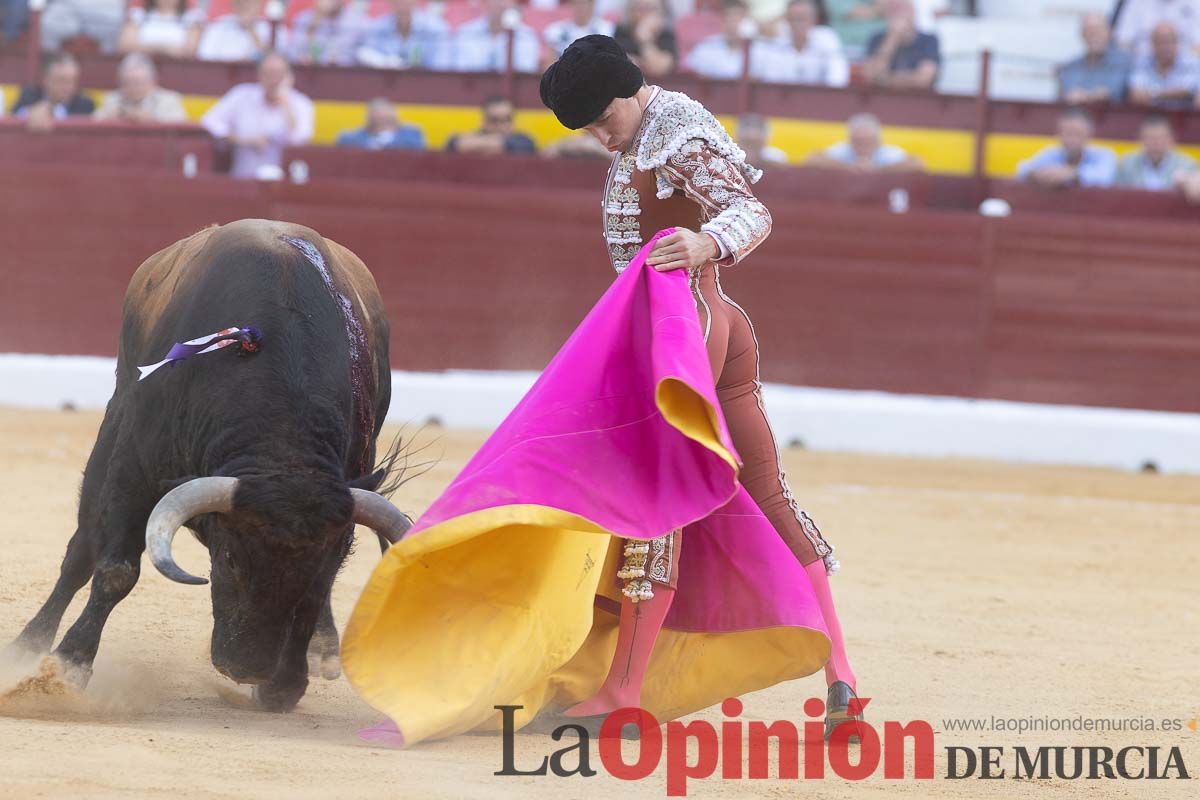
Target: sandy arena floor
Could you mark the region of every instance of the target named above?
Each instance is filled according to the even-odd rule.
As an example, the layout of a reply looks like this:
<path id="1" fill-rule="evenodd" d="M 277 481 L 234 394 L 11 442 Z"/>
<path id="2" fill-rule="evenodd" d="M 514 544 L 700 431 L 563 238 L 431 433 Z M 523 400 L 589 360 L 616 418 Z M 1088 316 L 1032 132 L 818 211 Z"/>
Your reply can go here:
<path id="1" fill-rule="evenodd" d="M 833 581 L 859 682 L 872 721 L 927 719 L 938 733 L 937 776 L 944 774 L 944 747 L 955 745 L 1180 745 L 1190 773 L 1200 774 L 1200 732 L 1049 733 L 947 732 L 943 719 L 1005 717 L 1200 718 L 1200 612 L 1195 601 L 1200 562 L 1200 478 L 1124 474 L 1108 471 L 788 452 L 785 456 L 795 491 L 837 548 L 844 569 Z M 359 743 L 352 732 L 378 718 L 344 682 L 315 681 L 295 713 L 278 717 L 249 709 L 248 692 L 219 678 L 205 655 L 211 621 L 208 589 L 173 585 L 147 567 L 138 586 L 110 618 L 91 687 L 84 695 L 11 697 L 20 675 L 0 664 L 0 722 L 0 797 L 329 798 L 665 797 L 665 769 L 636 785 L 609 778 L 500 777 L 500 741 L 472 735 L 396 753 Z M 79 479 L 99 422 L 99 414 L 0 411 L 0 644 L 12 639 L 49 593 L 73 524 Z M 704 797 L 1196 797 L 1196 783 L 1180 781 L 885 781 L 881 775 L 866 782 L 692 781 L 689 796 Z M 418 513 L 431 501 L 483 439 L 481 435 L 442 434 L 443 461 L 433 472 L 403 489 L 397 503 Z M 825 693 L 816 675 L 745 697 L 745 719 L 803 721 L 802 701 Z M 354 554 L 334 593 L 340 625 L 378 556 L 373 545 Z M 524 735 L 517 740 L 517 762 L 526 767 L 556 748 L 548 736 Z M 204 575 L 207 554 L 188 536 L 178 537 L 180 564 Z M 85 590 L 65 618 L 64 631 L 81 608 Z M 716 708 L 700 716 L 721 720 Z"/>

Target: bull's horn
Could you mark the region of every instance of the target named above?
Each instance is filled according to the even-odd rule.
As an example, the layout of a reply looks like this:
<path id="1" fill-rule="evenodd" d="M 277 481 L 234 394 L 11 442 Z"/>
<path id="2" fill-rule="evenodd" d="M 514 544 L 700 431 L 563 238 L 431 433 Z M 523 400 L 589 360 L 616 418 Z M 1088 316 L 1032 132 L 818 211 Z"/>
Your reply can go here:
<path id="1" fill-rule="evenodd" d="M 205 477 L 193 479 L 171 490 L 156 505 L 149 518 L 146 529 L 146 546 L 151 562 L 166 577 L 175 582 L 194 585 L 202 585 L 208 583 L 207 579 L 191 575 L 178 566 L 172 555 L 172 542 L 177 530 L 194 517 L 207 513 L 227 513 L 232 510 L 234 494 L 238 483 L 237 478 L 223 477 Z"/>
<path id="2" fill-rule="evenodd" d="M 387 545 L 398 543 L 412 526 L 412 520 L 381 495 L 367 490 L 352 488 L 351 493 L 354 500 L 353 522 L 373 529 L 380 540 L 381 548 L 386 550 Z"/>

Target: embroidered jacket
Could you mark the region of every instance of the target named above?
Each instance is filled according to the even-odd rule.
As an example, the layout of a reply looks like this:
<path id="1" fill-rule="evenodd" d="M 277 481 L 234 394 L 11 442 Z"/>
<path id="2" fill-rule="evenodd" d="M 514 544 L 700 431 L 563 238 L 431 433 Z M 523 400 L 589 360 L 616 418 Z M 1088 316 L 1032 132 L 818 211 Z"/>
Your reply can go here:
<path id="1" fill-rule="evenodd" d="M 659 90 L 645 109 L 641 126 L 630 147 L 614 159 L 606 186 L 604 203 L 605 237 L 613 266 L 619 274 L 656 231 L 669 227 L 684 227 L 712 234 L 720 245 L 720 257 L 714 263 L 723 267 L 737 263 L 756 248 L 770 233 L 771 217 L 765 206 L 755 198 L 750 187 L 763 173 L 745 162 L 745 155 L 711 113 L 683 93 Z"/>

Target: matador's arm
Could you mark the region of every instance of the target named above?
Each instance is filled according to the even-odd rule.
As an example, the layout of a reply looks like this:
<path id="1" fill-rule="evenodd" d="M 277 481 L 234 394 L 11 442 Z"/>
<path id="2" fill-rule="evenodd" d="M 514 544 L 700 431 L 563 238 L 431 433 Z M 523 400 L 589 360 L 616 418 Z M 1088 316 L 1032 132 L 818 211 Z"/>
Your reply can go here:
<path id="1" fill-rule="evenodd" d="M 719 250 L 718 265 L 724 267 L 738 263 L 766 239 L 771 230 L 772 220 L 769 211 L 754 195 L 741 169 L 701 139 L 692 139 L 687 142 L 658 168 L 659 178 L 701 205 L 708 220 L 701 227 L 702 232 L 710 234 L 717 242 Z"/>

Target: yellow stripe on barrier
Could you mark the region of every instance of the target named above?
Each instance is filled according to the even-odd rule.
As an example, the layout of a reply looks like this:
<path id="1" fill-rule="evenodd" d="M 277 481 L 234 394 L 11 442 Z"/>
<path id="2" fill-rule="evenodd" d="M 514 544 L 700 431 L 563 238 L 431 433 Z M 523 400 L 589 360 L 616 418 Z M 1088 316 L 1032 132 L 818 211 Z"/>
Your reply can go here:
<path id="1" fill-rule="evenodd" d="M 989 175 L 995 177 L 1007 177 L 1015 175 L 1019 162 L 1031 157 L 1044 147 L 1054 144 L 1056 140 L 1052 137 L 1048 137 L 1014 134 L 990 134 L 987 140 L 986 170 Z M 1113 149 L 1121 157 L 1138 149 L 1139 144 L 1133 141 L 1102 139 L 1096 139 L 1093 144 Z M 1200 146 L 1182 145 L 1178 149 L 1200 161 Z"/>
<path id="2" fill-rule="evenodd" d="M 891 126 L 884 126 L 883 141 L 899 146 L 921 161 L 931 173 L 949 175 L 971 175 L 974 150 L 974 133 L 968 130 Z M 770 119 L 772 145 L 783 150 L 791 163 L 801 163 L 815 153 L 846 138 L 844 123 L 775 117 Z M 442 149 L 451 135 L 478 129 L 482 114 L 477 107 L 419 104 L 398 104 L 401 119 L 422 128 L 429 149 Z M 1019 163 L 1055 141 L 1052 136 L 994 133 L 987 139 L 986 172 L 991 177 L 1012 177 Z M 333 144 L 340 132 L 361 127 L 365 121 L 365 103 L 321 100 L 316 102 L 315 144 Z M 541 110 L 517 110 L 515 117 L 515 129 L 530 135 L 541 148 L 572 134 L 560 125 L 550 112 Z M 188 95 L 183 98 L 190 120 L 197 121 L 217 102 L 217 97 Z M 1096 144 L 1112 148 L 1122 156 L 1137 149 L 1137 142 L 1117 140 L 1096 140 Z M 6 110 L 16 99 L 18 86 L 2 85 L 0 89 Z M 736 116 L 722 115 L 720 120 L 731 132 L 736 127 Z M 1180 150 L 1200 160 L 1200 146 L 1181 146 Z M 105 92 L 90 89 L 87 93 L 99 103 Z"/>

